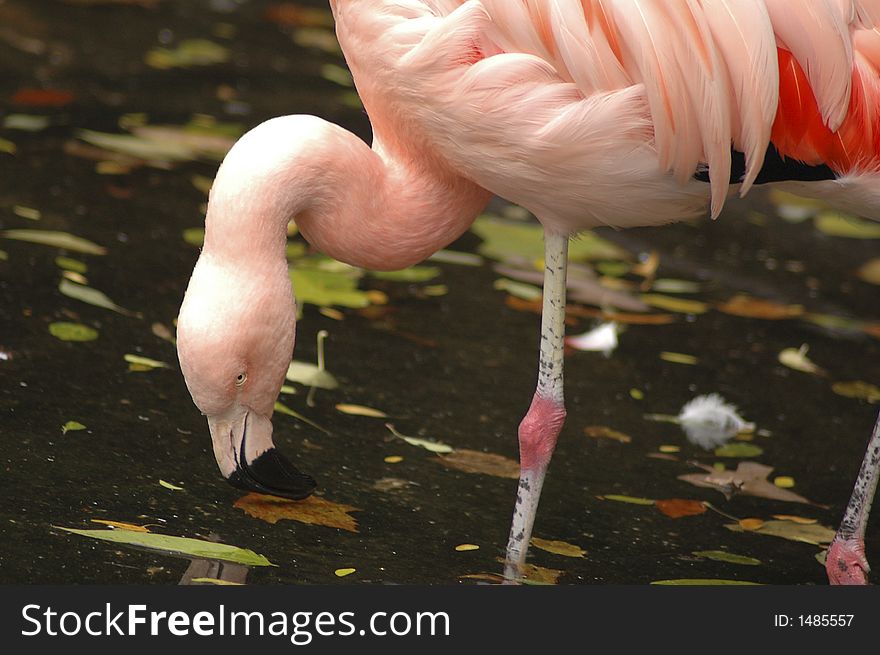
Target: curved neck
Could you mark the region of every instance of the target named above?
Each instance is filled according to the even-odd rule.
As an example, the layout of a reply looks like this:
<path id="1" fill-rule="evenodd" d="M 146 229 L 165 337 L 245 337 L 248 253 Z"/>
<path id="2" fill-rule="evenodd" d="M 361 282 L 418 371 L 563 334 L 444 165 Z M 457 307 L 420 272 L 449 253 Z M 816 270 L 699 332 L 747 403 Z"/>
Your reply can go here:
<path id="1" fill-rule="evenodd" d="M 311 116 L 288 116 L 269 120 L 245 135 L 229 152 L 215 179 L 206 220 L 205 251 L 233 261 L 253 258 L 255 252 L 283 259 L 287 222 L 294 219 L 307 240 L 322 252 L 352 265 L 381 270 L 401 268 L 417 263 L 462 234 L 489 200 L 490 194 L 480 187 L 447 171 L 437 160 L 416 151 L 406 157 L 389 155 L 377 141 L 372 149 L 354 135 L 333 124 Z"/>

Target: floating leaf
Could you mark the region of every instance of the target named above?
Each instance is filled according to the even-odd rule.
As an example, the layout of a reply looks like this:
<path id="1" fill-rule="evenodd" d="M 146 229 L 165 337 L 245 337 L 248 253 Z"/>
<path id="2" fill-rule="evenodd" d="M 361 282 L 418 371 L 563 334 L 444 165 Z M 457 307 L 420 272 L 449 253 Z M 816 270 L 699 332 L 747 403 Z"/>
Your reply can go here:
<path id="1" fill-rule="evenodd" d="M 789 368 L 810 374 L 819 375 L 825 375 L 825 371 L 810 360 L 807 356 L 808 348 L 807 344 L 802 344 L 799 349 L 791 348 L 787 348 L 780 352 L 778 356 L 778 361 Z"/>
<path id="2" fill-rule="evenodd" d="M 105 525 L 114 528 L 128 530 L 134 532 L 148 533 L 150 531 L 147 526 L 138 525 L 129 523 L 102 519 L 90 519 L 91 522 Z"/>
<path id="3" fill-rule="evenodd" d="M 334 405 L 338 412 L 339 411 L 345 414 L 359 416 L 377 418 L 387 418 L 387 414 L 381 411 L 372 408 L 354 404 L 347 404 L 342 403 Z"/>
<path id="4" fill-rule="evenodd" d="M 166 368 L 171 368 L 167 363 L 142 356 L 133 354 L 125 354 L 123 358 L 127 363 L 141 367 L 141 370 L 147 369 Z"/>
<path id="5" fill-rule="evenodd" d="M 658 452 L 668 454 L 673 453 L 677 453 L 681 451 L 681 447 L 674 445 L 662 445 L 658 447 Z"/>
<path id="6" fill-rule="evenodd" d="M 543 294 L 542 289 L 536 286 L 516 281 L 506 278 L 499 278 L 493 284 L 493 289 L 498 290 L 505 291 L 515 297 L 528 301 L 533 301 L 541 298 Z"/>
<path id="7" fill-rule="evenodd" d="M 814 224 L 817 229 L 827 235 L 838 237 L 858 239 L 880 239 L 880 226 L 876 222 L 863 219 L 855 216 L 834 211 L 824 211 L 815 217 Z"/>
<path id="8" fill-rule="evenodd" d="M 748 296 L 744 294 L 739 294 L 726 301 L 715 306 L 717 310 L 727 314 L 742 317 L 769 320 L 780 320 L 798 317 L 804 314 L 804 308 L 800 305 L 784 305 Z"/>
<path id="9" fill-rule="evenodd" d="M 567 557 L 578 558 L 584 558 L 588 552 L 578 546 L 563 541 L 542 539 L 537 537 L 532 537 L 530 543 L 534 547 L 551 553 Z"/>
<path id="10" fill-rule="evenodd" d="M 228 580 L 226 580 L 210 577 L 195 577 L 191 579 L 191 583 L 210 584 L 221 586 L 243 586 L 245 583 Z"/>
<path id="11" fill-rule="evenodd" d="M 745 531 L 753 531 L 758 529 L 766 522 L 762 519 L 754 518 L 747 518 L 739 521 L 738 523 L 741 528 Z"/>
<path id="12" fill-rule="evenodd" d="M 725 579 L 718 579 L 698 578 L 690 579 L 686 578 L 684 579 L 672 579 L 653 581 L 649 584 L 655 585 L 676 586 L 705 586 L 728 585 L 759 585 L 760 583 L 745 581 Z"/>
<path id="13" fill-rule="evenodd" d="M 795 482 L 793 477 L 787 476 L 776 476 L 773 481 L 774 485 L 780 488 L 785 489 L 789 489 L 795 487 Z"/>
<path id="14" fill-rule="evenodd" d="M 182 233 L 182 237 L 185 242 L 196 247 L 203 247 L 205 231 L 203 227 L 196 227 L 194 228 L 187 228 Z"/>
<path id="15" fill-rule="evenodd" d="M 656 500 L 655 504 L 658 510 L 665 515 L 671 518 L 680 518 L 686 516 L 692 516 L 701 514 L 705 512 L 707 508 L 703 502 L 695 500 L 681 499 L 664 499 Z"/>
<path id="16" fill-rule="evenodd" d="M 771 520 L 765 522 L 759 527 L 748 532 L 783 538 L 794 541 L 817 545 L 824 545 L 830 543 L 836 534 L 833 529 L 817 524 L 806 524 L 789 521 Z M 725 524 L 727 529 L 737 532 L 744 531 L 740 524 Z"/>
<path id="17" fill-rule="evenodd" d="M 701 314 L 706 313 L 709 309 L 709 305 L 703 302 L 678 298 L 659 294 L 652 293 L 650 294 L 641 294 L 640 300 L 650 306 L 674 312 L 688 314 Z"/>
<path id="18" fill-rule="evenodd" d="M 54 526 L 57 529 L 87 537 L 116 543 L 120 543 L 149 549 L 171 554 L 180 554 L 203 559 L 213 559 L 233 562 L 249 566 L 276 566 L 264 557 L 250 550 L 225 544 L 196 539 L 118 529 L 108 530 L 84 530 Z"/>
<path id="19" fill-rule="evenodd" d="M 362 308 L 371 305 L 371 298 L 368 293 L 357 288 L 358 280 L 360 273 L 353 273 L 349 271 L 331 271 L 314 268 L 295 268 L 290 271 L 290 276 L 298 302 L 303 304 L 308 303 L 320 306 L 340 306 L 354 308 Z"/>
<path id="20" fill-rule="evenodd" d="M 354 83 L 351 73 L 345 68 L 336 64 L 328 63 L 321 66 L 320 73 L 322 78 L 335 83 L 341 86 L 348 87 L 353 87 Z"/>
<path id="21" fill-rule="evenodd" d="M 105 248 L 85 239 L 70 234 L 65 232 L 33 229 L 14 229 L 0 232 L 0 238 L 29 242 L 61 248 L 67 250 L 96 255 L 103 255 L 107 252 Z"/>
<path id="22" fill-rule="evenodd" d="M 480 547 L 474 544 L 461 544 L 454 547 L 457 552 L 465 552 L 478 550 Z"/>
<path id="23" fill-rule="evenodd" d="M 739 415 L 735 406 L 726 402 L 719 394 L 714 393 L 696 397 L 683 406 L 677 418 L 689 441 L 707 450 L 725 443 L 739 432 L 754 429 L 754 424 L 745 422 Z"/>
<path id="24" fill-rule="evenodd" d="M 338 388 L 339 384 L 335 377 L 327 371 L 320 368 L 316 365 L 310 363 L 293 360 L 289 366 L 286 375 L 286 379 L 292 382 L 296 382 L 306 386 L 317 387 L 322 389 L 331 390 Z"/>
<path id="25" fill-rule="evenodd" d="M 6 139 L 0 138 L 0 153 L 12 154 L 13 156 L 17 150 L 15 143 Z"/>
<path id="26" fill-rule="evenodd" d="M 520 474 L 520 466 L 518 462 L 500 455 L 465 449 L 457 449 L 445 455 L 441 455 L 436 461 L 445 466 L 469 473 L 477 473 L 512 479 L 518 479 Z"/>
<path id="27" fill-rule="evenodd" d="M 438 267 L 428 266 L 415 266 L 395 271 L 371 271 L 370 275 L 378 279 L 416 283 L 425 282 L 434 278 L 440 275 L 441 271 Z"/>
<path id="28" fill-rule="evenodd" d="M 189 146 L 177 140 L 155 141 L 129 134 L 106 133 L 89 130 L 79 130 L 77 134 L 78 138 L 90 144 L 111 152 L 123 154 L 144 161 L 160 161 L 169 162 L 194 160 L 198 154 Z"/>
<path id="29" fill-rule="evenodd" d="M 848 382 L 837 382 L 832 385 L 832 390 L 837 394 L 845 397 L 865 400 L 870 403 L 875 403 L 880 401 L 880 387 L 863 381 L 852 381 Z"/>
<path id="30" fill-rule="evenodd" d="M 599 439 L 608 439 L 622 443 L 629 443 L 632 441 L 632 437 L 621 432 L 605 426 L 587 426 L 582 430 L 587 437 Z"/>
<path id="31" fill-rule="evenodd" d="M 874 258 L 862 265 L 857 271 L 857 276 L 862 280 L 871 284 L 880 285 L 880 258 Z"/>
<path id="32" fill-rule="evenodd" d="M 357 521 L 350 513 L 360 509 L 355 507 L 330 501 L 318 496 L 311 496 L 303 500 L 295 500 L 255 493 L 250 493 L 236 501 L 233 506 L 242 510 L 249 515 L 272 524 L 284 519 L 297 521 L 302 523 L 340 529 L 356 533 L 358 530 Z"/>
<path id="33" fill-rule="evenodd" d="M 523 575 L 521 582 L 527 585 L 556 585 L 564 572 L 563 571 L 526 563 L 523 567 Z"/>
<path id="34" fill-rule="evenodd" d="M 740 442 L 734 442 L 715 449 L 714 454 L 719 457 L 742 458 L 746 458 L 757 457 L 763 454 L 763 449 L 755 444 Z"/>
<path id="35" fill-rule="evenodd" d="M 50 119 L 46 116 L 21 114 L 8 114 L 3 121 L 3 127 L 7 129 L 13 129 L 30 132 L 35 132 L 40 131 L 46 128 L 50 125 Z"/>
<path id="36" fill-rule="evenodd" d="M 606 322 L 591 330 L 579 335 L 569 337 L 565 337 L 564 341 L 566 345 L 580 351 L 589 351 L 602 352 L 607 358 L 615 350 L 618 344 L 618 325 L 614 322 Z"/>
<path id="37" fill-rule="evenodd" d="M 443 263 L 470 266 L 479 266 L 483 263 L 484 259 L 478 255 L 470 253 L 447 250 L 440 250 L 429 257 L 428 260 Z"/>
<path id="38" fill-rule="evenodd" d="M 41 212 L 37 209 L 23 206 L 19 205 L 13 206 L 13 213 L 18 216 L 30 220 L 40 220 L 41 216 Z"/>
<path id="39" fill-rule="evenodd" d="M 174 491 L 183 491 L 184 489 L 183 487 L 175 485 L 159 478 L 159 485 L 167 489 Z"/>
<path id="40" fill-rule="evenodd" d="M 699 360 L 696 356 L 681 353 L 664 351 L 660 353 L 660 359 L 667 362 L 688 365 L 693 365 L 697 364 Z"/>
<path id="41" fill-rule="evenodd" d="M 440 442 L 403 435 L 396 430 L 393 425 L 386 423 L 385 426 L 397 437 L 404 440 L 411 445 L 421 447 L 431 452 L 442 454 L 451 453 L 454 449 L 450 446 Z"/>
<path id="42" fill-rule="evenodd" d="M 58 267 L 64 270 L 81 274 L 85 274 L 88 269 L 87 265 L 83 262 L 67 257 L 61 256 L 55 257 L 55 262 Z"/>
<path id="43" fill-rule="evenodd" d="M 797 523 L 806 525 L 813 524 L 817 523 L 817 519 L 810 518 L 793 515 L 786 515 L 778 514 L 773 516 L 774 520 L 775 519 Z"/>
<path id="44" fill-rule="evenodd" d="M 684 280 L 660 278 L 654 281 L 651 287 L 652 291 L 660 293 L 674 293 L 691 294 L 700 292 L 700 285 L 696 282 Z"/>
<path id="45" fill-rule="evenodd" d="M 87 429 L 87 426 L 79 422 L 74 420 L 70 420 L 65 423 L 62 427 L 62 434 L 66 434 L 71 431 L 78 431 Z"/>
<path id="46" fill-rule="evenodd" d="M 383 459 L 384 463 L 394 464 L 402 462 L 404 458 L 398 455 L 391 455 L 393 456 L 388 456 Z"/>
<path id="47" fill-rule="evenodd" d="M 479 253 L 488 258 L 502 261 L 521 258 L 531 261 L 541 260 L 544 256 L 543 241 L 543 229 L 540 224 L 532 222 L 512 222 L 484 215 L 477 218 L 471 229 L 484 241 L 478 248 Z M 624 260 L 629 258 L 629 253 L 608 241 L 603 239 L 588 231 L 581 233 L 569 243 L 569 261 L 602 260 Z"/>
<path id="48" fill-rule="evenodd" d="M 63 107 L 74 101 L 74 95 L 70 91 L 50 89 L 26 88 L 22 88 L 15 92 L 11 99 L 12 104 L 34 107 Z"/>
<path id="49" fill-rule="evenodd" d="M 278 412 L 285 415 L 290 416 L 307 424 L 329 435 L 329 431 L 311 420 L 280 402 L 276 401 L 274 405 L 274 411 Z"/>
<path id="50" fill-rule="evenodd" d="M 723 470 L 717 470 L 711 467 L 704 467 L 704 472 L 700 473 L 680 475 L 678 479 L 700 487 L 714 489 L 722 493 L 728 498 L 734 495 L 746 495 L 796 503 L 810 503 L 807 499 L 791 491 L 777 487 L 767 479 L 773 468 L 754 462 L 740 462 L 735 471 Z"/>
<path id="51" fill-rule="evenodd" d="M 655 500 L 639 497 L 635 497 L 623 495 L 610 494 L 606 494 L 599 497 L 602 499 L 625 503 L 640 505 L 655 505 Z"/>
<path id="52" fill-rule="evenodd" d="M 356 569 L 348 567 L 349 568 L 339 568 L 334 571 L 334 575 L 337 577 L 345 577 L 352 574 L 356 572 Z"/>
<path id="53" fill-rule="evenodd" d="M 173 68 L 185 68 L 197 66 L 207 66 L 226 62 L 229 58 L 229 52 L 227 48 L 206 39 L 185 39 L 175 48 L 169 48 L 159 47 L 151 49 L 145 56 L 145 61 L 148 66 L 162 70 Z"/>
<path id="54" fill-rule="evenodd" d="M 140 315 L 136 313 L 119 306 L 109 299 L 104 293 L 90 287 L 74 283 L 65 278 L 60 281 L 59 290 L 62 294 L 91 305 L 111 310 L 126 316 L 139 317 Z"/>
<path id="55" fill-rule="evenodd" d="M 716 561 L 735 564 L 752 566 L 761 564 L 760 560 L 750 557 L 727 552 L 720 550 L 709 550 L 705 551 L 694 551 L 692 554 L 696 556 Z"/>
<path id="56" fill-rule="evenodd" d="M 775 188 L 770 190 L 770 197 L 772 201 L 776 206 L 778 215 L 785 220 L 791 222 L 799 222 L 807 219 L 815 215 L 820 210 L 828 206 L 822 200 L 801 197 Z"/>
<path id="57" fill-rule="evenodd" d="M 49 325 L 48 328 L 51 335 L 62 341 L 84 342 L 94 340 L 98 338 L 98 331 L 88 326 L 79 323 L 63 322 L 54 322 Z"/>

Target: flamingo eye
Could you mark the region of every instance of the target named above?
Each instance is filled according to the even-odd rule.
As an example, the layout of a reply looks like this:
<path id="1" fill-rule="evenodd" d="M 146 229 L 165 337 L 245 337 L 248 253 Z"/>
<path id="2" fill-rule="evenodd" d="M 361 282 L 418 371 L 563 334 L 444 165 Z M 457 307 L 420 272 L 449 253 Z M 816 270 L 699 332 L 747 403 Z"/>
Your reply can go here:
<path id="1" fill-rule="evenodd" d="M 245 372 L 241 372 L 236 378 L 236 379 L 235 383 L 237 387 L 241 387 L 245 382 L 247 379 L 247 375 Z"/>

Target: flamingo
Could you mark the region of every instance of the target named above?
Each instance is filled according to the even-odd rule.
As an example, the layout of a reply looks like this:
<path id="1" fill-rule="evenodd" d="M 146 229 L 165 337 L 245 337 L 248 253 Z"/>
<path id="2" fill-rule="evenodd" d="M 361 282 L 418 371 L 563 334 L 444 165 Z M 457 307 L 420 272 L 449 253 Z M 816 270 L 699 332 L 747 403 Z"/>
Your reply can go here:
<path id="1" fill-rule="evenodd" d="M 245 134 L 228 153 L 217 174 L 208 203 L 204 247 L 195 266 L 179 313 L 178 346 L 180 365 L 195 404 L 207 418 L 221 475 L 238 487 L 298 499 L 312 494 L 316 483 L 275 449 L 270 417 L 292 354 L 295 328 L 294 301 L 285 255 L 286 225 L 293 219 L 308 242 L 328 255 L 360 267 L 385 270 L 413 265 L 462 235 L 494 194 L 530 210 L 543 226 L 545 241 L 544 295 L 536 391 L 518 430 L 521 472 L 506 557 L 505 576 L 514 581 L 522 572 L 546 470 L 564 421 L 563 348 L 568 238 L 595 226 L 656 226 L 704 215 L 718 216 L 730 193 L 744 194 L 755 184 L 777 184 L 869 217 L 880 217 L 880 30 L 880 0 L 330 0 L 340 44 L 373 127 L 372 147 L 339 126 L 313 116 L 293 115 L 270 119 Z M 826 569 L 831 583 L 867 583 L 864 531 L 880 468 L 880 424 L 878 420 L 842 523 L 828 553 Z"/>

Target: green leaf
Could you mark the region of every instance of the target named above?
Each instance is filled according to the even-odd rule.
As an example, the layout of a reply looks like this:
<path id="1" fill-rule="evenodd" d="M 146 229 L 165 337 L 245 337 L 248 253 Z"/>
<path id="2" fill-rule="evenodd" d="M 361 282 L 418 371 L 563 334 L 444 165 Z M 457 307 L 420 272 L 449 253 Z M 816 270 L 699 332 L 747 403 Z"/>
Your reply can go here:
<path id="1" fill-rule="evenodd" d="M 104 293 L 90 287 L 84 285 L 76 284 L 66 279 L 62 279 L 59 285 L 59 291 L 63 294 L 67 296 L 95 306 L 111 310 L 126 316 L 135 317 L 140 317 L 140 314 L 133 312 L 118 305 L 108 298 Z"/>
<path id="2" fill-rule="evenodd" d="M 71 420 L 65 423 L 62 427 L 62 434 L 72 431 L 78 431 L 87 429 L 87 426 L 77 421 Z"/>
<path id="3" fill-rule="evenodd" d="M 440 454 L 451 453 L 454 449 L 450 446 L 441 442 L 433 441 L 409 436 L 402 434 L 395 429 L 393 425 L 386 423 L 386 428 L 399 438 L 411 445 L 423 448 L 431 452 Z"/>
<path id="4" fill-rule="evenodd" d="M 694 551 L 692 554 L 696 556 L 716 561 L 744 565 L 760 565 L 761 561 L 751 557 L 740 555 L 719 550 L 709 550 L 707 551 Z"/>
<path id="5" fill-rule="evenodd" d="M 156 47 L 150 50 L 144 58 L 148 66 L 162 70 L 178 67 L 183 68 L 198 66 L 207 66 L 225 62 L 230 58 L 228 49 L 207 39 L 185 39 L 175 48 Z"/>
<path id="6" fill-rule="evenodd" d="M 203 227 L 196 227 L 183 230 L 182 235 L 183 240 L 188 244 L 198 247 L 202 247 L 204 242 L 204 237 L 205 231 Z"/>
<path id="7" fill-rule="evenodd" d="M 716 448 L 714 454 L 719 457 L 746 458 L 758 457 L 763 453 L 763 449 L 760 447 L 751 443 L 743 442 L 735 442 Z"/>
<path id="8" fill-rule="evenodd" d="M 64 270 L 75 272 L 81 274 L 85 274 L 89 267 L 83 262 L 67 257 L 61 256 L 55 257 L 55 262 L 58 267 Z"/>
<path id="9" fill-rule="evenodd" d="M 442 272 L 438 267 L 430 266 L 414 266 L 408 268 L 396 271 L 371 271 L 370 275 L 378 279 L 416 283 L 425 282 L 438 276 Z"/>
<path id="10" fill-rule="evenodd" d="M 46 128 L 50 125 L 50 119 L 46 116 L 22 114 L 8 114 L 3 121 L 3 127 L 7 129 L 14 129 L 31 132 L 35 132 L 40 131 Z"/>
<path id="11" fill-rule="evenodd" d="M 279 401 L 276 401 L 274 405 L 274 411 L 291 417 L 301 421 L 327 434 L 331 433 L 326 429 L 309 419 L 303 415 L 288 407 Z"/>
<path id="12" fill-rule="evenodd" d="M 362 308 L 371 305 L 368 293 L 357 289 L 359 273 L 353 275 L 349 270 L 340 272 L 313 268 L 298 267 L 290 271 L 290 276 L 297 299 L 301 303 L 309 303 L 323 307 L 329 307 L 334 305 L 353 308 Z"/>
<path id="13" fill-rule="evenodd" d="M 543 293 L 542 289 L 534 285 L 516 281 L 506 278 L 499 278 L 493 284 L 493 289 L 505 291 L 516 298 L 528 301 L 533 301 L 541 298 Z"/>
<path id="14" fill-rule="evenodd" d="M 601 497 L 606 500 L 610 500 L 618 502 L 641 505 L 654 505 L 655 501 L 651 499 L 639 497 L 635 497 L 623 495 L 611 494 L 606 494 Z"/>
<path id="15" fill-rule="evenodd" d="M 687 586 L 732 585 L 759 585 L 760 583 L 745 581 L 722 579 L 697 579 L 672 579 L 653 581 L 649 584 L 655 585 L 676 586 Z"/>
<path id="16" fill-rule="evenodd" d="M 108 530 L 101 529 L 85 530 L 54 526 L 57 529 L 90 538 L 145 548 L 169 554 L 181 554 L 197 558 L 212 559 L 234 562 L 248 566 L 275 566 L 267 558 L 250 550 L 230 545 L 197 539 L 118 529 Z"/>
<path id="17" fill-rule="evenodd" d="M 184 489 L 183 487 L 175 485 L 164 480 L 159 478 L 159 485 L 167 489 L 174 491 L 183 491 Z"/>
<path id="18" fill-rule="evenodd" d="M 171 368 L 167 363 L 142 356 L 133 354 L 125 354 L 124 359 L 127 363 L 152 369 L 159 368 Z"/>
<path id="19" fill-rule="evenodd" d="M 107 252 L 105 248 L 85 239 L 70 234 L 65 232 L 34 229 L 14 229 L 0 232 L 0 238 L 22 241 L 61 248 L 86 254 L 103 255 Z"/>
<path id="20" fill-rule="evenodd" d="M 98 331 L 93 328 L 82 324 L 67 322 L 55 322 L 48 326 L 49 332 L 55 337 L 63 341 L 84 342 L 94 340 L 98 338 Z"/>
<path id="21" fill-rule="evenodd" d="M 443 249 L 435 253 L 428 258 L 429 261 L 459 265 L 472 266 L 479 266 L 483 263 L 484 259 L 478 255 L 464 252 L 448 250 Z"/>
<path id="22" fill-rule="evenodd" d="M 481 254 L 489 258 L 503 261 L 518 258 L 524 258 L 531 261 L 543 259 L 543 229 L 540 224 L 531 222 L 514 222 L 497 219 L 486 214 L 477 218 L 472 227 L 472 231 L 482 238 L 483 242 L 478 249 Z M 588 231 L 582 233 L 569 242 L 569 257 L 571 261 L 628 259 L 630 254 L 608 241 L 603 239 Z"/>
<path id="23" fill-rule="evenodd" d="M 824 211 L 814 218 L 814 226 L 822 232 L 830 236 L 858 239 L 880 239 L 880 223 L 859 218 L 854 216 L 833 211 Z"/>

